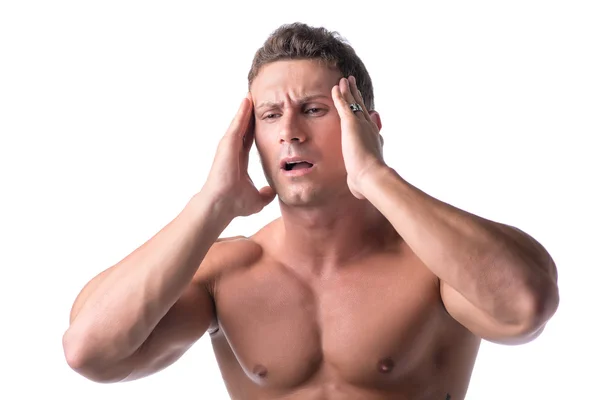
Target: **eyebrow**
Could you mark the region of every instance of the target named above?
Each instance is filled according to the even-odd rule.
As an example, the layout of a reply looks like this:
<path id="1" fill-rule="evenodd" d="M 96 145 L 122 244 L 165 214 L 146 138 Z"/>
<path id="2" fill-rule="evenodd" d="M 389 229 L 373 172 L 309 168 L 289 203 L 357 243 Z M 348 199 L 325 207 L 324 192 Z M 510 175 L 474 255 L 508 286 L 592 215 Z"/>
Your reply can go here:
<path id="1" fill-rule="evenodd" d="M 312 101 L 313 100 L 323 98 L 329 99 L 331 97 L 323 94 L 316 94 L 314 95 L 309 95 L 298 98 L 296 102 L 300 104 Z M 272 107 L 277 106 L 275 107 L 280 107 L 284 104 L 283 103 L 282 101 L 278 102 L 268 101 L 264 101 L 259 104 L 259 105 L 254 108 L 259 109 L 260 109 L 264 107 Z"/>

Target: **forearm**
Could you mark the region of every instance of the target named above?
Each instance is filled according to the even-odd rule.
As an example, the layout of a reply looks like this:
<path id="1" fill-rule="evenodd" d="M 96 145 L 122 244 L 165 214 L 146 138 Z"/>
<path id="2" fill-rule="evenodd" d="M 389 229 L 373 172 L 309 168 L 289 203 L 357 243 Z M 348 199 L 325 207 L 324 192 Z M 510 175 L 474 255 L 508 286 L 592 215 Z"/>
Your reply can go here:
<path id="1" fill-rule="evenodd" d="M 460 293 L 473 304 L 497 320 L 508 324 L 517 323 L 516 319 L 531 311 L 536 295 L 547 289 L 549 280 L 547 269 L 529 256 L 535 252 L 507 233 L 507 227 L 471 214 L 431 197 L 402 179 L 395 171 L 385 168 L 371 179 L 364 192 L 368 200 L 385 215 L 413 251 L 433 273 Z"/>
<path id="2" fill-rule="evenodd" d="M 120 262 L 88 293 L 82 293 L 74 305 L 71 324 L 65 335 L 65 348 L 71 347 L 71 351 L 83 353 L 75 356 L 88 360 L 110 363 L 126 358 L 138 349 L 161 319 L 179 298 L 190 282 L 211 245 L 216 241 L 231 219 L 220 211 L 217 203 L 211 196 L 200 193 L 189 202 L 179 215 L 154 236 Z"/>

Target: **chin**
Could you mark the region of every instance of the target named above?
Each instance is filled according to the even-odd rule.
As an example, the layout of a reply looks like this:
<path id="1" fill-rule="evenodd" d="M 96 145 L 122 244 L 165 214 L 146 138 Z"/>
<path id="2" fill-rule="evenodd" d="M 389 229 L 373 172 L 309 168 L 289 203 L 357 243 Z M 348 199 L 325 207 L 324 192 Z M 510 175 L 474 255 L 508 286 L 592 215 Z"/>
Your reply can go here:
<path id="1" fill-rule="evenodd" d="M 344 197 L 348 195 L 352 196 L 347 186 L 341 186 L 337 188 L 335 185 L 313 185 L 301 187 L 293 185 L 286 185 L 286 187 L 279 186 L 277 192 L 279 201 L 284 204 L 291 207 L 315 207 L 331 205 L 333 203 L 339 203 Z"/>
<path id="2" fill-rule="evenodd" d="M 319 193 L 313 190 L 290 190 L 290 188 L 282 188 L 282 190 L 278 192 L 278 197 L 280 202 L 288 206 L 307 206 L 316 205 L 319 203 L 318 199 L 323 197 L 319 195 Z"/>
<path id="3" fill-rule="evenodd" d="M 342 197 L 349 192 L 345 171 L 344 173 L 336 174 L 329 176 L 316 176 L 315 178 L 307 179 L 301 176 L 297 179 L 291 178 L 285 178 L 279 179 L 277 173 L 265 174 L 268 184 L 275 190 L 280 202 L 288 206 L 308 207 L 313 206 L 325 205 Z"/>

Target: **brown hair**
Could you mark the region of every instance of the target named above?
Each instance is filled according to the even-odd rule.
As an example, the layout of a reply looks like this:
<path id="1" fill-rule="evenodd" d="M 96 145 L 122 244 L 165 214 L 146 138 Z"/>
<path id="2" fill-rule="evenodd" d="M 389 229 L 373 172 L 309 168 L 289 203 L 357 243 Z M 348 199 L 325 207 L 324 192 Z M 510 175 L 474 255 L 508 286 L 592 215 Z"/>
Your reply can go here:
<path id="1" fill-rule="evenodd" d="M 251 85 L 261 67 L 269 63 L 281 60 L 306 59 L 316 59 L 331 67 L 337 67 L 344 77 L 352 75 L 356 78 L 357 85 L 363 97 L 364 102 L 369 111 L 374 109 L 374 98 L 372 81 L 365 66 L 347 40 L 334 31 L 329 31 L 322 27 L 313 27 L 297 22 L 290 24 L 284 24 L 271 33 L 261 48 L 256 51 L 248 77 L 248 89 Z"/>

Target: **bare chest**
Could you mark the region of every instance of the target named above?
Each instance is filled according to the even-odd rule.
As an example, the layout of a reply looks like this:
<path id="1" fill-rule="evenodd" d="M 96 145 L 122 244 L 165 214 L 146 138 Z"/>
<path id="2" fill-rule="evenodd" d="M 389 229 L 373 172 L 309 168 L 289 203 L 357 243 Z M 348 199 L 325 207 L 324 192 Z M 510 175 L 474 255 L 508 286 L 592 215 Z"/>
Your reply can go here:
<path id="1" fill-rule="evenodd" d="M 436 278 L 415 257 L 376 257 L 343 268 L 323 280 L 308 280 L 292 268 L 274 262 L 264 262 L 226 276 L 220 280 L 215 298 L 222 340 L 228 343 L 227 349 L 217 345 L 216 349 L 226 379 L 232 368 L 228 363 L 234 359 L 246 376 L 258 386 L 266 388 L 289 388 L 314 380 L 322 379 L 328 381 L 337 379 L 359 386 L 392 387 L 398 382 L 433 363 L 444 315 Z M 230 353 L 220 355 L 219 351 Z"/>

